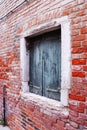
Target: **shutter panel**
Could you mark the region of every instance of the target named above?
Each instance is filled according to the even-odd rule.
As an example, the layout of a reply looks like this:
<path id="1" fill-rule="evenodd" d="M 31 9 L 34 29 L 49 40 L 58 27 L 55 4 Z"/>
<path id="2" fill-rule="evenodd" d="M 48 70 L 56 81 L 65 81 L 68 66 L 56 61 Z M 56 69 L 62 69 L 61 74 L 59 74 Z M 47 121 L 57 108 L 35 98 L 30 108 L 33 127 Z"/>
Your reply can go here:
<path id="1" fill-rule="evenodd" d="M 37 39 L 31 42 L 32 46 L 30 50 L 30 92 L 37 94 L 42 95 L 42 64 L 41 63 L 42 59 L 41 44 L 40 45 L 41 41 Z"/>
<path id="2" fill-rule="evenodd" d="M 44 36 L 45 37 L 43 41 L 43 77 L 42 75 L 43 79 L 43 95 L 50 98 L 58 100 L 60 99 L 60 90 L 61 82 L 60 84 L 61 68 L 61 48 L 60 39 L 54 34 L 50 35 Z"/>

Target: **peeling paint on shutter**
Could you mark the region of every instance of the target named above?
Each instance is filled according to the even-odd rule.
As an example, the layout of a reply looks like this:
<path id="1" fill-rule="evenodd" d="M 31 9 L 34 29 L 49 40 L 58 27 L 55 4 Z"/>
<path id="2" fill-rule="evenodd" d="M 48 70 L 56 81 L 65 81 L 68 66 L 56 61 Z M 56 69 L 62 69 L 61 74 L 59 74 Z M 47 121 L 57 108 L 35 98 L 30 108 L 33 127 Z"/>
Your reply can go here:
<path id="1" fill-rule="evenodd" d="M 61 81 L 60 83 L 61 75 L 61 47 L 60 34 L 62 34 L 58 31 L 52 31 L 54 32 L 47 33 L 42 35 L 35 38 L 31 41 L 32 47 L 30 50 L 30 92 L 32 92 L 47 97 L 58 100 L 60 99 L 60 91 Z"/>

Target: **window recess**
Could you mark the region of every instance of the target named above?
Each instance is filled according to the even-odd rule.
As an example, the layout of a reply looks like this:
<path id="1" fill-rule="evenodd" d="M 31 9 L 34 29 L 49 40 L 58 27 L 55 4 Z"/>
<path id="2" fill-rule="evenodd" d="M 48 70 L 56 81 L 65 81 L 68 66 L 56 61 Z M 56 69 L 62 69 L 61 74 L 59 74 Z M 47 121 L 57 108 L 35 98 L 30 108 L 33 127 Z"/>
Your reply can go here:
<path id="1" fill-rule="evenodd" d="M 59 30 L 52 31 L 35 37 L 29 39 L 29 44 L 30 42 L 29 49 L 29 62 L 30 60 L 29 67 L 29 75 L 30 79 L 29 84 L 29 90 L 32 94 L 33 93 L 43 96 L 57 100 L 60 100 L 61 78 L 61 29 L 57 29 Z"/>

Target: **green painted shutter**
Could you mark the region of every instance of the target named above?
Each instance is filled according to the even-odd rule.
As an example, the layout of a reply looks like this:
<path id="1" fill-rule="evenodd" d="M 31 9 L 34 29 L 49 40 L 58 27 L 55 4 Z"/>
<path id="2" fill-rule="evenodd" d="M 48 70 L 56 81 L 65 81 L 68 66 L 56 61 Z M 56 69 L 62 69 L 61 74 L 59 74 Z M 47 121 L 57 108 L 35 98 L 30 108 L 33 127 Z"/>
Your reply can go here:
<path id="1" fill-rule="evenodd" d="M 40 36 L 36 38 L 33 38 L 32 42 L 31 40 L 32 48 L 30 50 L 30 92 L 31 92 L 48 97 L 54 99 L 59 100 L 60 98 L 60 91 L 61 81 L 60 83 L 61 75 L 61 49 L 60 32 L 58 31 L 52 31 L 54 32 L 47 33 Z"/>
<path id="2" fill-rule="evenodd" d="M 42 51 L 41 44 L 41 40 L 37 39 L 31 42 L 32 46 L 30 50 L 30 92 L 32 92 L 36 94 L 42 95 Z"/>

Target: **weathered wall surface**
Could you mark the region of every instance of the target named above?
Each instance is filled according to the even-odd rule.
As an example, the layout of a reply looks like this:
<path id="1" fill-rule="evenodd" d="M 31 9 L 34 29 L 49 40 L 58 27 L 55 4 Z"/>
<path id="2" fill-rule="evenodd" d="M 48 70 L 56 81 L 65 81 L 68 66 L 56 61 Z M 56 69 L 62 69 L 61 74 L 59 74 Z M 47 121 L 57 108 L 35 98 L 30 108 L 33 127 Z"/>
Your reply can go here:
<path id="1" fill-rule="evenodd" d="M 34 0 L 25 1 L 21 0 L 15 0 L 11 1 L 6 0 L 0 4 L 0 110 L 2 110 L 2 87 L 4 83 L 6 90 L 6 110 L 7 120 L 9 125 L 12 130 L 87 130 L 87 0 Z M 68 16 L 69 22 L 70 20 L 71 36 L 71 70 L 72 74 L 71 81 L 71 88 L 69 94 L 69 109 L 65 108 L 61 105 L 61 112 L 57 105 L 53 110 L 49 103 L 49 109 L 47 104 L 43 103 L 43 99 L 39 104 L 39 99 L 36 100 L 31 98 L 31 95 L 28 100 L 20 95 L 21 88 L 20 65 L 20 35 L 26 31 L 41 24 L 56 18 L 64 17 L 62 16 Z M 2 118 L 2 111 L 0 111 L 0 118 Z M 21 4 L 21 6 L 17 5 Z M 58 103 L 54 101 L 54 103 Z M 17 7 L 19 8 L 14 8 Z"/>

